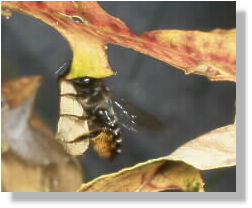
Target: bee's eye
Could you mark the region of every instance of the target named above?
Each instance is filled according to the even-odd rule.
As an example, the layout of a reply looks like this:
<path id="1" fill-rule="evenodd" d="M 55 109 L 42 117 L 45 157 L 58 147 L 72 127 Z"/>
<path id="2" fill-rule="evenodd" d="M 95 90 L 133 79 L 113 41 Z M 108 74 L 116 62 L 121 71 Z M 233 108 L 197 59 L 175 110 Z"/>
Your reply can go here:
<path id="1" fill-rule="evenodd" d="M 72 80 L 74 83 L 79 84 L 85 86 L 89 86 L 93 84 L 94 83 L 94 79 L 93 79 L 89 77 L 85 77 L 81 78 L 77 78 Z"/>
<path id="2" fill-rule="evenodd" d="M 71 16 L 71 18 L 74 22 L 84 24 L 84 21 L 81 17 L 77 16 Z"/>
<path id="3" fill-rule="evenodd" d="M 91 83 L 91 78 L 87 77 L 85 77 L 81 79 L 81 82 L 86 85 L 90 85 Z"/>

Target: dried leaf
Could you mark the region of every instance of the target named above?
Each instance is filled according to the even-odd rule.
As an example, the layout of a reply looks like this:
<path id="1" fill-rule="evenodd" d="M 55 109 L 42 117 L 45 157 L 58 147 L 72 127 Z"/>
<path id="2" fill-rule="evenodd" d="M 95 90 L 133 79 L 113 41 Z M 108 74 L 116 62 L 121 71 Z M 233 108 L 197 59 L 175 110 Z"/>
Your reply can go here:
<path id="1" fill-rule="evenodd" d="M 2 2 L 2 9 L 13 9 L 27 14 L 40 19 L 58 30 L 68 41 L 74 53 L 73 60 L 70 73 L 68 75 L 68 79 L 87 76 L 101 78 L 115 74 L 111 69 L 108 62 L 106 52 L 106 44 L 110 43 L 133 49 L 140 52 L 151 56 L 185 71 L 185 73 L 193 73 L 203 75 L 212 80 L 223 81 L 223 80 L 236 81 L 236 30 L 221 30 L 219 29 L 208 32 L 176 30 L 159 30 L 147 32 L 138 35 L 132 32 L 123 22 L 107 13 L 95 2 Z"/>
<path id="2" fill-rule="evenodd" d="M 60 80 L 60 117 L 58 123 L 56 138 L 64 147 L 67 152 L 72 155 L 82 155 L 86 151 L 89 146 L 89 138 L 82 138 L 86 135 L 89 134 L 89 130 L 88 126 L 87 119 L 80 119 L 86 115 L 80 103 L 73 96 L 77 94 L 76 90 L 70 82 L 65 80 Z"/>
<path id="3" fill-rule="evenodd" d="M 145 163 L 141 163 L 132 167 L 124 169 L 118 172 L 111 174 L 102 176 L 88 183 L 82 185 L 78 191 L 81 192 L 154 192 L 168 190 L 193 191 L 204 191 L 203 186 L 204 184 L 199 171 L 192 167 L 182 162 L 168 161 L 150 160 Z"/>
<path id="4" fill-rule="evenodd" d="M 200 176 L 199 170 L 207 170 L 215 168 L 234 166 L 236 163 L 236 141 L 236 125 L 231 125 L 219 128 L 190 141 L 178 148 L 178 149 L 168 156 L 148 161 L 120 171 L 112 174 L 102 176 L 94 180 L 82 185 L 78 191 L 87 192 L 109 191 L 110 192 L 147 192 L 168 190 L 195 191 L 204 191 L 203 187 L 204 183 Z"/>
<path id="5" fill-rule="evenodd" d="M 78 164 L 73 159 L 69 159 L 69 158 L 65 161 L 66 157 L 62 159 L 61 163 L 51 163 L 47 165 L 33 164 L 28 161 L 22 159 L 13 152 L 10 151 L 2 155 L 2 191 L 13 192 L 68 192 L 75 191 L 77 187 L 79 187 L 82 182 L 82 176 L 80 168 Z"/>
<path id="6" fill-rule="evenodd" d="M 236 125 L 235 125 L 230 125 L 219 128 L 214 130 L 195 139 L 188 142 L 180 147 L 169 156 L 168 159 L 176 160 L 180 160 L 185 162 L 201 170 L 208 170 L 216 168 L 225 167 L 236 166 Z"/>
<path id="7" fill-rule="evenodd" d="M 63 149 L 62 146 L 55 141 L 54 135 L 46 125 L 37 117 L 31 118 L 33 105 L 36 93 L 41 81 L 41 77 L 37 76 L 33 76 L 29 77 L 26 77 L 15 80 L 3 82 L 2 91 L 2 141 L 4 141 L 5 147 L 2 151 L 2 186 L 4 191 L 74 191 L 82 182 L 82 172 L 77 160 L 68 155 Z"/>
<path id="8" fill-rule="evenodd" d="M 40 85 L 42 80 L 42 76 L 33 76 L 31 77 L 23 77 L 18 79 L 18 81 L 8 80 L 4 80 L 2 83 L 2 93 L 3 93 L 7 103 L 10 108 L 14 108 L 19 106 L 22 104 L 31 97 L 35 95 Z"/>

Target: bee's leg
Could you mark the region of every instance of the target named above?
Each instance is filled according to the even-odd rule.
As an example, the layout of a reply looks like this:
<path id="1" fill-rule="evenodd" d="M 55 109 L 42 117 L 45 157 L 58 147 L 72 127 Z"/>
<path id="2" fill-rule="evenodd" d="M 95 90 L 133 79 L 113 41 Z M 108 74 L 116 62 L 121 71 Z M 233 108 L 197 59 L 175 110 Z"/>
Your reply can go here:
<path id="1" fill-rule="evenodd" d="M 70 114 L 67 114 L 63 113 L 65 114 L 60 114 L 60 116 L 65 117 L 70 117 L 81 120 L 92 120 L 92 117 L 87 115 L 81 116 L 74 115 Z"/>
<path id="2" fill-rule="evenodd" d="M 74 140 L 68 143 L 73 143 L 83 141 L 85 139 L 92 139 L 98 136 L 102 131 L 103 130 L 99 130 L 92 132 L 92 133 L 81 136 Z"/>
<path id="3" fill-rule="evenodd" d="M 97 137 L 102 131 L 103 130 L 97 130 L 95 131 L 94 131 L 86 136 L 89 138 L 90 139 Z"/>

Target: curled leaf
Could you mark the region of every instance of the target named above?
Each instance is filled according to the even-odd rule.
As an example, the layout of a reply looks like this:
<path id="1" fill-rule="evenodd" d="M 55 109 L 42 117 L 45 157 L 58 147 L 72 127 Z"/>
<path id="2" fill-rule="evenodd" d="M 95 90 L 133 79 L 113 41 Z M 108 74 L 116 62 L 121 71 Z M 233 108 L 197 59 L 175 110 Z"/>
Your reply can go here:
<path id="1" fill-rule="evenodd" d="M 41 77 L 37 76 L 31 76 L 9 81 L 4 81 L 2 87 L 2 141 L 4 145 L 2 149 L 2 186 L 4 191 L 74 191 L 82 182 L 82 172 L 77 160 L 68 155 L 63 149 L 61 145 L 55 141 L 53 132 L 36 116 L 33 113 L 33 105 L 36 93 L 41 81 Z"/>
<path id="2" fill-rule="evenodd" d="M 141 163 L 129 168 L 124 169 L 118 172 L 102 176 L 87 183 L 82 185 L 78 191 L 89 192 L 107 191 L 114 192 L 146 192 L 170 190 L 193 191 L 204 191 L 203 187 L 204 183 L 200 175 L 200 170 L 207 170 L 215 168 L 234 166 L 236 163 L 236 141 L 235 135 L 236 129 L 236 125 L 228 125 L 230 126 L 221 127 L 194 139 L 183 145 L 168 156 L 148 161 L 144 163 Z"/>
<path id="3" fill-rule="evenodd" d="M 73 51 L 73 60 L 70 72 L 67 77 L 69 79 L 87 76 L 101 78 L 115 74 L 110 68 L 106 53 L 107 43 L 115 44 L 135 50 L 158 59 L 185 71 L 185 73 L 193 73 L 203 75 L 212 80 L 221 81 L 225 80 L 232 81 L 236 80 L 236 29 L 226 30 L 219 29 L 207 32 L 197 31 L 173 30 L 159 30 L 136 34 L 132 31 L 120 20 L 112 16 L 106 12 L 95 2 L 47 2 L 2 2 L 2 9 L 13 9 L 27 14 L 40 19 L 58 30 L 68 41 Z"/>
<path id="4" fill-rule="evenodd" d="M 216 129 L 205 134 L 195 139 L 188 142 L 180 147 L 175 151 L 167 158 L 174 160 L 180 160 L 185 162 L 201 170 L 208 170 L 216 168 L 236 166 L 236 125 L 235 125 L 230 125 Z"/>
<path id="5" fill-rule="evenodd" d="M 121 170 L 121 171 L 111 174 L 102 176 L 88 183 L 82 185 L 78 191 L 81 192 L 154 192 L 168 190 L 193 191 L 204 191 L 203 186 L 204 184 L 199 171 L 192 167 L 183 163 L 183 162 L 166 161 L 150 160 L 145 163 L 141 163 L 135 166 Z"/>

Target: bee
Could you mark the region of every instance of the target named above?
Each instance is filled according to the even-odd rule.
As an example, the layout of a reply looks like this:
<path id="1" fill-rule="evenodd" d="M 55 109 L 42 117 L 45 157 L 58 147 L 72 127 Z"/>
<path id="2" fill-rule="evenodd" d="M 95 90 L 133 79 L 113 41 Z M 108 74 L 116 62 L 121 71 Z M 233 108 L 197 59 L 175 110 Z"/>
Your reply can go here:
<path id="1" fill-rule="evenodd" d="M 60 120 L 59 120 L 57 137 L 61 142 L 70 143 L 77 143 L 89 139 L 92 143 L 95 150 L 101 157 L 113 159 L 121 150 L 121 144 L 122 140 L 120 128 L 118 124 L 118 118 L 114 110 L 111 98 L 111 94 L 109 88 L 104 84 L 102 80 L 89 77 L 80 78 L 69 80 L 61 79 L 60 82 L 61 87 L 60 92 L 61 99 L 60 110 Z"/>
<path id="2" fill-rule="evenodd" d="M 105 84 L 102 79 L 98 79 L 89 77 L 85 77 L 68 80 L 64 78 L 69 69 L 69 63 L 64 63 L 55 73 L 59 76 L 60 90 L 60 112 L 56 137 L 63 145 L 70 154 L 75 155 L 81 155 L 87 150 L 90 141 L 95 151 L 103 158 L 113 159 L 117 154 L 121 152 L 121 144 L 122 140 L 121 131 L 121 127 L 136 132 L 136 123 L 146 129 L 156 131 L 161 131 L 166 127 L 154 116 L 140 108 L 134 105 L 127 103 L 128 108 L 131 106 L 131 110 L 137 111 L 137 117 L 125 109 L 126 103 L 122 104 L 123 99 L 117 100 L 112 95 L 109 89 Z M 119 115 L 120 121 L 118 118 Z"/>

